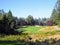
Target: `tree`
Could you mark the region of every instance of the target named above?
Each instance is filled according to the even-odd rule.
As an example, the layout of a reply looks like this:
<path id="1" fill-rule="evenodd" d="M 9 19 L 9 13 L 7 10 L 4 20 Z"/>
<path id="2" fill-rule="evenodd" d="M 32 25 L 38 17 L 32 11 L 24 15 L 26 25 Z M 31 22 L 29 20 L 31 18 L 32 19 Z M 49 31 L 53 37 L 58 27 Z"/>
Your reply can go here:
<path id="1" fill-rule="evenodd" d="M 20 28 L 17 26 L 20 26 L 19 19 L 16 17 L 14 17 L 15 26 L 14 24 L 15 29 L 16 28 Z"/>
<path id="2" fill-rule="evenodd" d="M 19 18 L 19 22 L 20 26 L 22 26 L 26 25 L 26 23 L 25 18 L 21 18 L 23 17 Z"/>
<path id="3" fill-rule="evenodd" d="M 3 17 L 0 21 L 0 33 L 4 34 L 8 34 L 8 26 L 9 28 L 8 24 L 8 20 L 6 16 L 6 15 L 1 13 Z"/>
<path id="4" fill-rule="evenodd" d="M 7 12 L 7 17 L 10 23 L 13 19 L 12 12 L 9 10 L 8 14 Z"/>
<path id="5" fill-rule="evenodd" d="M 39 25 L 38 19 L 35 19 L 35 21 L 34 19 L 35 25 Z"/>
<path id="6" fill-rule="evenodd" d="M 41 19 L 39 17 L 38 19 L 38 23 L 40 26 L 41 22 Z"/>
<path id="7" fill-rule="evenodd" d="M 57 24 L 57 23 L 58 18 L 57 20 L 58 16 L 56 9 L 53 9 L 52 15 L 50 19 L 52 19 L 55 25 Z"/>
<path id="8" fill-rule="evenodd" d="M 15 26 L 16 22 L 13 16 L 12 15 L 11 11 L 7 12 L 9 13 L 2 13 L 1 11 L 0 15 L 1 19 L 0 17 L 0 34 L 19 34 L 17 30 L 15 28 L 16 24 Z"/>
<path id="9" fill-rule="evenodd" d="M 10 28 L 13 28 L 13 26 L 11 26 L 15 24 L 13 24 L 14 20 L 14 16 L 13 18 L 12 13 L 9 9 L 9 12 L 7 14 L 8 22 L 8 26 L 9 24 Z"/>
<path id="10" fill-rule="evenodd" d="M 47 19 L 46 18 L 42 18 L 41 21 L 41 25 L 44 25 L 42 26 L 46 25 L 46 21 Z"/>
<path id="11" fill-rule="evenodd" d="M 4 19 L 3 18 L 3 16 L 1 12 L 0 14 L 0 20 Z"/>
<path id="12" fill-rule="evenodd" d="M 57 22 L 60 26 L 60 0 L 56 1 L 58 2 L 57 5 L 58 5 L 57 10 L 58 15 Z"/>
<path id="13" fill-rule="evenodd" d="M 34 20 L 33 16 L 29 15 L 26 20 L 27 24 L 30 25 L 34 25 Z"/>
<path id="14" fill-rule="evenodd" d="M 51 20 L 52 18 L 53 20 L 56 24 L 60 25 L 60 0 L 57 0 L 56 7 L 54 7 L 52 14 L 51 18 L 52 16 Z"/>
<path id="15" fill-rule="evenodd" d="M 48 19 L 46 22 L 46 23 L 48 26 L 52 26 L 54 23 L 52 19 Z"/>

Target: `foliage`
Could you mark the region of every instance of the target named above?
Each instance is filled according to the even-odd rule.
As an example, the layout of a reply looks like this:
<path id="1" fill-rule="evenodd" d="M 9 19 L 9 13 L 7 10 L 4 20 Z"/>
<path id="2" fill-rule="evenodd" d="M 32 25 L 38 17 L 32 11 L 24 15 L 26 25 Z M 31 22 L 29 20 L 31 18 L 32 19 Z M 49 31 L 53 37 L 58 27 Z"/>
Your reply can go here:
<path id="1" fill-rule="evenodd" d="M 58 17 L 56 9 L 53 9 L 52 15 L 51 18 L 55 24 L 56 26 L 57 22 L 57 19 Z"/>
<path id="2" fill-rule="evenodd" d="M 1 15 L 0 16 L 1 16 L 0 25 L 0 34 L 17 34 L 18 33 L 15 28 L 16 26 L 15 27 L 16 22 L 12 15 L 11 11 L 7 12 L 9 13 L 4 14 L 3 15 L 1 11 Z"/>
<path id="3" fill-rule="evenodd" d="M 0 20 L 4 19 L 3 18 L 3 16 L 0 12 Z"/>
<path id="4" fill-rule="evenodd" d="M 25 18 L 21 18 L 23 17 L 19 18 L 19 25 L 22 26 L 26 25 L 26 21 Z"/>
<path id="5" fill-rule="evenodd" d="M 35 25 L 39 25 L 40 21 L 38 24 L 38 19 L 36 19 L 35 20 L 34 19 Z"/>
<path id="6" fill-rule="evenodd" d="M 49 26 L 52 26 L 54 24 L 53 20 L 50 19 L 49 21 L 48 19 L 46 24 Z"/>
<path id="7" fill-rule="evenodd" d="M 9 10 L 8 14 L 7 12 L 7 17 L 10 23 L 13 19 L 12 12 Z"/>
<path id="8" fill-rule="evenodd" d="M 29 15 L 26 20 L 27 24 L 30 25 L 34 25 L 34 18 L 30 15 Z"/>
<path id="9" fill-rule="evenodd" d="M 57 0 L 57 3 L 56 8 L 55 6 L 52 13 L 51 20 L 52 18 L 55 23 L 56 24 L 60 25 L 60 0 Z"/>
<path id="10" fill-rule="evenodd" d="M 41 20 L 42 19 L 38 18 L 38 25 L 41 25 Z"/>

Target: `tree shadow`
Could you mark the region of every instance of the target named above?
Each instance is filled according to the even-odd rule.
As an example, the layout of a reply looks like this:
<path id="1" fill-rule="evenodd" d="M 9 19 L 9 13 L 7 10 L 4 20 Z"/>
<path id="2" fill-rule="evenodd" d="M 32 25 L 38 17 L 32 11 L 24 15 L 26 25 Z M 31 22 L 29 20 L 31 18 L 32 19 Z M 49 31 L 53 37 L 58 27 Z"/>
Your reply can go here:
<path id="1" fill-rule="evenodd" d="M 9 45 L 7 44 L 12 45 L 60 45 L 60 40 L 50 43 L 47 41 L 47 40 L 42 42 L 38 41 L 35 42 L 22 40 L 16 41 L 1 41 L 0 39 L 0 45 Z"/>

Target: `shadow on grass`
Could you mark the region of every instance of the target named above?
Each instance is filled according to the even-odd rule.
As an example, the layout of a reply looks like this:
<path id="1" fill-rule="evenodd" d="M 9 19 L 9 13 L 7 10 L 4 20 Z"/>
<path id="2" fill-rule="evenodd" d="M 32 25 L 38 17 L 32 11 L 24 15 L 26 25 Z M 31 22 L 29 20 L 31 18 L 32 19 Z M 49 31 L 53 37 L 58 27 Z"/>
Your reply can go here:
<path id="1" fill-rule="evenodd" d="M 60 45 L 60 40 L 56 41 L 50 42 L 47 40 L 41 42 L 37 40 L 35 41 L 37 42 L 27 41 L 22 40 L 18 41 L 1 41 L 0 39 L 0 45 Z"/>
<path id="2" fill-rule="evenodd" d="M 0 45 L 25 45 L 25 43 L 20 41 L 0 41 Z"/>

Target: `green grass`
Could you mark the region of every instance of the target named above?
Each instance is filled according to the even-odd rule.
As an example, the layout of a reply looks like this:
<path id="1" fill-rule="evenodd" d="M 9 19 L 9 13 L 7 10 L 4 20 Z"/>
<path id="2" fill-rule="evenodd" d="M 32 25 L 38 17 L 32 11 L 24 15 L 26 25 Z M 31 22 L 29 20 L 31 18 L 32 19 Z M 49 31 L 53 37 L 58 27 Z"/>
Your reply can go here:
<path id="1" fill-rule="evenodd" d="M 33 35 L 37 36 L 39 38 L 43 38 L 43 39 L 48 36 L 56 35 L 60 35 L 60 30 L 56 30 L 51 26 L 41 26 L 37 27 L 33 26 L 25 26 L 27 27 L 19 28 L 18 31 L 23 30 L 24 32 L 22 33 L 28 33 L 28 36 L 31 35 L 29 36 Z M 49 28 L 46 28 L 47 27 Z"/>
<path id="2" fill-rule="evenodd" d="M 12 41 L 0 41 L 0 45 L 24 45 L 24 42 Z"/>
<path id="3" fill-rule="evenodd" d="M 37 27 L 33 26 L 25 26 L 27 27 L 19 28 L 18 31 L 24 31 L 24 33 L 27 32 L 28 33 L 32 33 L 30 34 L 34 33 L 34 34 L 39 32 L 40 29 L 45 27 L 46 26 L 41 26 Z"/>
<path id="4" fill-rule="evenodd" d="M 34 36 L 38 37 L 38 41 L 39 39 L 41 40 L 44 40 L 44 38 L 46 38 L 47 36 L 56 35 L 57 34 L 60 35 L 60 30 L 53 30 L 53 28 L 47 28 L 47 30 L 43 29 L 44 28 L 47 27 L 47 26 L 39 26 L 39 27 L 36 27 L 36 26 L 23 26 L 23 27 L 18 29 L 18 31 L 25 31 L 23 33 L 29 33 L 25 35 L 23 34 L 22 35 L 6 35 L 4 37 L 0 37 L 0 45 L 24 45 L 24 42 L 25 40 L 29 40 L 29 36 L 34 35 Z M 23 42 L 20 41 L 23 40 Z M 43 30 L 41 30 L 42 28 Z M 34 39 L 35 37 L 33 38 Z M 42 38 L 42 39 L 39 38 Z M 50 27 L 48 26 L 48 27 Z M 52 29 L 52 30 L 51 29 Z M 40 30 L 40 31 L 39 30 Z M 48 39 L 48 38 L 47 39 Z"/>
<path id="5" fill-rule="evenodd" d="M 0 37 L 0 45 L 25 45 L 25 44 L 24 40 L 23 43 L 20 39 L 21 36 L 21 38 L 22 40 L 22 37 L 26 37 L 23 35 L 22 36 L 20 35 L 5 35 L 4 37 Z"/>

